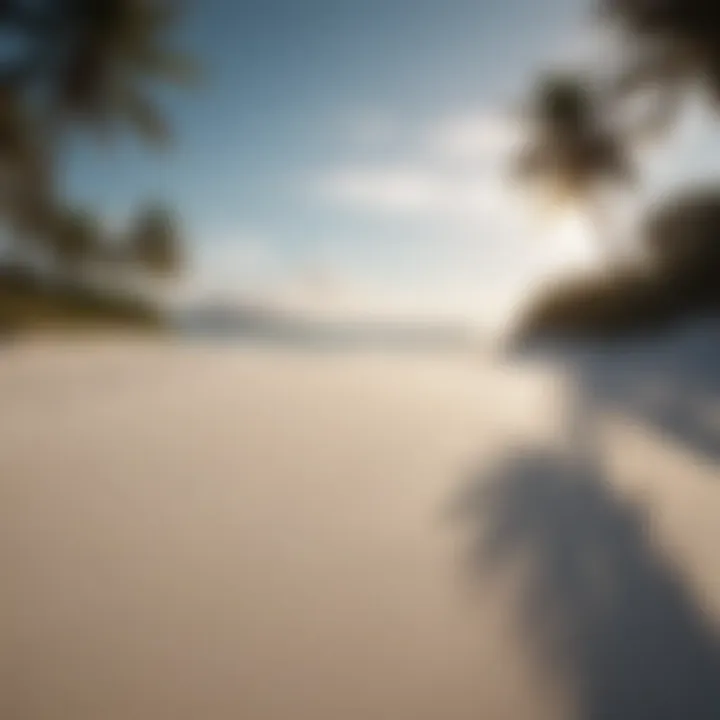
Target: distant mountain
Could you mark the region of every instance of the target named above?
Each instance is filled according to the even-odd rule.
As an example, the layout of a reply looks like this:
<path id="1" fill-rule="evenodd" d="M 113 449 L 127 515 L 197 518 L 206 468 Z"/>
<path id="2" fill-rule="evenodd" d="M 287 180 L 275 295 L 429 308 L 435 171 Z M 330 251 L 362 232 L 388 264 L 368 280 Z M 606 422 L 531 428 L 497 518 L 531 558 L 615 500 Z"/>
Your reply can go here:
<path id="1" fill-rule="evenodd" d="M 195 305 L 176 313 L 175 326 L 184 334 L 197 337 L 310 346 L 345 347 L 383 347 L 401 349 L 455 349 L 476 344 L 479 338 L 477 332 L 468 325 L 441 321 L 374 318 L 330 319 L 277 309 L 258 303 L 229 303 L 214 302 Z"/>

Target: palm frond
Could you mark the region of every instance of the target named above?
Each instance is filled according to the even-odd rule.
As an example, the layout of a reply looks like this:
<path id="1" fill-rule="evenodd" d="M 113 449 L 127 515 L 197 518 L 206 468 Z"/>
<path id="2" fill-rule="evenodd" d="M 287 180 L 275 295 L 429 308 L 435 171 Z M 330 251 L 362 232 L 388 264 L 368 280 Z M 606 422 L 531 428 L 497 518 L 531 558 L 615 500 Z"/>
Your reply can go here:
<path id="1" fill-rule="evenodd" d="M 149 98 L 134 88 L 126 88 L 121 101 L 122 105 L 121 110 L 126 122 L 137 131 L 142 138 L 158 146 L 165 146 L 171 141 L 171 134 L 170 129 L 161 112 Z"/>
<path id="2" fill-rule="evenodd" d="M 188 87 L 195 86 L 201 78 L 201 72 L 199 64 L 189 55 L 176 51 L 151 47 L 141 49 L 129 58 L 129 62 L 135 69 L 148 77 L 168 82 L 180 86 Z"/>

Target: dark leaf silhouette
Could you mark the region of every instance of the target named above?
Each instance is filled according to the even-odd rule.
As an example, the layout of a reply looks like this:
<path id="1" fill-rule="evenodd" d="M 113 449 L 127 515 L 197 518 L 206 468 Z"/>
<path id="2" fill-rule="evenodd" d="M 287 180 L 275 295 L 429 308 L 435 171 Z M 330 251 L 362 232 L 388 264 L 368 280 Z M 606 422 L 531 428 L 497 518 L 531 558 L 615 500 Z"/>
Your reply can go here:
<path id="1" fill-rule="evenodd" d="M 703 88 L 714 102 L 720 101 L 720 8 L 714 0 L 600 0 L 600 13 L 627 35 L 631 60 L 620 80 L 622 90 L 636 91 L 654 87 L 661 90 L 660 99 L 654 121 L 659 128 L 667 127 L 676 116 L 685 92 L 695 87 Z"/>
<path id="2" fill-rule="evenodd" d="M 183 256 L 180 237 L 176 220 L 171 211 L 161 205 L 152 205 L 141 211 L 135 220 L 128 237 L 129 249 L 129 256 L 132 262 L 154 275 L 161 276 L 171 276 L 177 273 L 182 266 Z"/>

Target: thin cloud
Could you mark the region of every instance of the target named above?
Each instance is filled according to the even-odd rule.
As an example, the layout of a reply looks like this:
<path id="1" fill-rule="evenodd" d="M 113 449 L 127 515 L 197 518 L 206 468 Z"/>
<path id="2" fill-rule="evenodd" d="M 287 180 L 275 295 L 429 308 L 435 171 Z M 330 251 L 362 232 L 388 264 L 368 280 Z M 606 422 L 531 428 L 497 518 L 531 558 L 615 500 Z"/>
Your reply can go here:
<path id="1" fill-rule="evenodd" d="M 378 166 L 349 168 L 330 173 L 321 179 L 317 187 L 323 199 L 348 207 L 365 211 L 408 216 L 455 216 L 459 218 L 481 218 L 495 215 L 501 206 L 507 205 L 501 181 L 486 174 L 450 173 L 421 166 L 407 167 Z"/>
<path id="2" fill-rule="evenodd" d="M 423 217 L 434 216 L 463 219 L 497 219 L 498 214 L 508 211 L 510 191 L 505 182 L 502 169 L 521 138 L 520 128 L 509 120 L 495 114 L 479 113 L 445 117 L 425 127 L 407 127 L 404 135 L 416 138 L 408 150 L 404 161 L 358 165 L 336 168 L 324 173 L 310 184 L 322 200 L 347 208 L 365 212 Z"/>
<path id="3" fill-rule="evenodd" d="M 439 158 L 450 161 L 482 161 L 495 164 L 504 159 L 515 149 L 522 140 L 522 130 L 519 122 L 510 118 L 486 113 L 446 118 L 429 132 L 427 141 L 430 147 Z"/>

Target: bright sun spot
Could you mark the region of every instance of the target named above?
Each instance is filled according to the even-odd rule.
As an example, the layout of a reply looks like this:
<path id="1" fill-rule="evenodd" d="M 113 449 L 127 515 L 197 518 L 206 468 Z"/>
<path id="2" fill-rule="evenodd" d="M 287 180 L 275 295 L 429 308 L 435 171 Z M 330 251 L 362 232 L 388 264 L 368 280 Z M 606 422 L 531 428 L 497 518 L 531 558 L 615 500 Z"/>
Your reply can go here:
<path id="1" fill-rule="evenodd" d="M 558 265 L 570 268 L 581 267 L 585 268 L 597 266 L 601 258 L 591 225 L 581 211 L 573 209 L 565 211 L 557 220 L 557 224 L 551 234 L 552 248 L 555 261 Z"/>

